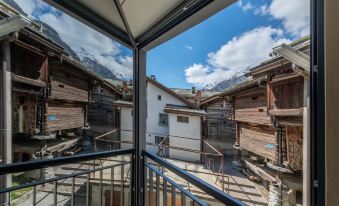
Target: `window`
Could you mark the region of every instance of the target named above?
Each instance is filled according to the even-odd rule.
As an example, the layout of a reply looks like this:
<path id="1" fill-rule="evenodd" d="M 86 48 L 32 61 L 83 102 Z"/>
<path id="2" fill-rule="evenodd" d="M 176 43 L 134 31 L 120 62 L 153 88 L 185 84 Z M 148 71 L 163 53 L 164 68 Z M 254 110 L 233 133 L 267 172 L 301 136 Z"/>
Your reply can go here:
<path id="1" fill-rule="evenodd" d="M 159 116 L 159 125 L 162 126 L 168 126 L 168 114 L 166 114 L 160 113 Z"/>
<path id="2" fill-rule="evenodd" d="M 158 95 L 157 97 L 160 102 L 161 100 L 161 95 Z"/>
<path id="3" fill-rule="evenodd" d="M 155 144 L 159 144 L 163 141 L 164 137 L 156 136 L 155 137 Z"/>
<path id="4" fill-rule="evenodd" d="M 185 116 L 177 116 L 177 122 L 188 123 L 189 123 L 189 117 Z"/>

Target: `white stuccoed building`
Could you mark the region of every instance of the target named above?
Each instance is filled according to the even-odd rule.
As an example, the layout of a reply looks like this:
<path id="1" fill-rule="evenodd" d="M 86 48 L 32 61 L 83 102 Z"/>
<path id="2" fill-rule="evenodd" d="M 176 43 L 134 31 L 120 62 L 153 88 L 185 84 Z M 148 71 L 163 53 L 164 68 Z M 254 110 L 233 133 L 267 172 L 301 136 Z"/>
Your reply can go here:
<path id="1" fill-rule="evenodd" d="M 202 121 L 202 117 L 206 115 L 205 111 L 198 109 L 196 105 L 158 82 L 153 78 L 147 78 L 147 122 L 146 137 L 147 151 L 164 156 L 169 158 L 197 162 L 201 162 L 201 157 Z M 128 101 L 119 100 L 114 103 L 120 110 L 120 123 L 121 141 L 123 141 L 121 148 L 123 149 L 132 147 L 131 143 L 133 140 L 133 134 L 132 130 L 133 126 L 133 115 L 132 102 Z M 167 146 L 159 148 L 160 143 Z"/>

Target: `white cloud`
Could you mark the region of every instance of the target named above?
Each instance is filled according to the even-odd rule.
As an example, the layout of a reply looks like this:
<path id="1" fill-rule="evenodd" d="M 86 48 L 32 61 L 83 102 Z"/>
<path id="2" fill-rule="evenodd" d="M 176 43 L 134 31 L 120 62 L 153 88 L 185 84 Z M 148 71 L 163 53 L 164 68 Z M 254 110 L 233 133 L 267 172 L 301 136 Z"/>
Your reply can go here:
<path id="1" fill-rule="evenodd" d="M 287 33 L 291 34 L 298 38 L 306 35 L 310 33 L 310 0 L 272 0 L 270 5 L 265 4 L 260 6 L 255 6 L 254 11 L 254 15 L 269 15 L 274 19 L 279 20 L 282 22 L 284 29 Z"/>
<path id="2" fill-rule="evenodd" d="M 270 15 L 276 19 L 282 20 L 284 26 L 287 31 L 296 36 L 300 37 L 306 35 L 310 33 L 310 0 L 289 0 L 288 2 L 285 0 L 273 0 L 269 7 L 269 11 Z"/>
<path id="3" fill-rule="evenodd" d="M 193 47 L 187 44 L 186 43 L 185 48 L 189 50 L 193 50 Z"/>
<path id="4" fill-rule="evenodd" d="M 258 7 L 255 8 L 254 13 L 256 15 L 267 15 L 269 13 L 269 9 L 267 4 L 263 4 L 265 5 L 262 5 Z"/>
<path id="5" fill-rule="evenodd" d="M 260 27 L 244 33 L 238 37 L 234 37 L 220 48 L 220 49 L 207 55 L 208 59 L 207 58 L 208 65 L 194 64 L 185 70 L 186 82 L 195 84 L 199 86 L 203 86 L 228 79 L 237 73 L 242 72 L 249 67 L 254 66 L 267 59 L 269 54 L 273 47 L 283 43 L 287 43 L 291 41 L 285 38 L 281 29 L 277 29 L 270 27 Z"/>
<path id="6" fill-rule="evenodd" d="M 96 59 L 102 64 L 110 69 L 115 73 L 119 73 L 129 78 L 132 74 L 132 57 L 128 56 L 122 56 L 121 51 L 121 45 L 113 41 L 106 36 L 89 27 L 73 18 L 67 15 L 62 13 L 59 16 L 52 12 L 46 12 L 38 16 L 39 20 L 40 20 L 48 24 L 58 32 L 60 36 L 66 43 L 70 45 L 73 50 L 78 51 L 84 49 L 91 54 Z M 31 17 L 35 11 L 49 5 L 47 5 L 40 0 L 15 0 Z"/>
<path id="7" fill-rule="evenodd" d="M 239 1 L 239 6 L 241 7 L 244 12 L 246 12 L 254 8 L 254 6 L 249 2 L 244 3 L 242 0 Z"/>
<path id="8" fill-rule="evenodd" d="M 52 11 L 53 11 L 57 10 L 41 0 L 15 0 L 15 2 L 26 12 L 29 17 L 33 17 L 34 12 L 40 9 L 45 9 L 47 8 L 51 10 Z"/>

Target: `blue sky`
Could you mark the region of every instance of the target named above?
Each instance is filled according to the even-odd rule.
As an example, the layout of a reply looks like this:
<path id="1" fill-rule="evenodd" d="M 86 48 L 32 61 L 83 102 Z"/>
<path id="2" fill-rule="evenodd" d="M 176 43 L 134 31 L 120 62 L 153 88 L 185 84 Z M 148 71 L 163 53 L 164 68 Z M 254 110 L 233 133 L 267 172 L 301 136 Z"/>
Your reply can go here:
<path id="1" fill-rule="evenodd" d="M 147 56 L 147 75 L 156 74 L 157 80 L 169 87 L 184 88 L 189 88 L 193 86 L 202 87 L 227 79 L 242 72 L 268 58 L 271 48 L 282 43 L 288 43 L 309 33 L 309 0 L 241 0 L 196 26 L 178 36 L 150 51 Z M 116 73 L 120 74 L 128 78 L 132 75 L 132 61 L 131 52 L 119 44 L 62 13 L 50 7 L 40 0 L 14 0 L 32 17 L 47 23 L 57 30 L 62 38 L 76 51 L 83 49 L 91 53 L 93 57 Z M 80 30 L 82 34 L 81 40 L 77 35 Z"/>

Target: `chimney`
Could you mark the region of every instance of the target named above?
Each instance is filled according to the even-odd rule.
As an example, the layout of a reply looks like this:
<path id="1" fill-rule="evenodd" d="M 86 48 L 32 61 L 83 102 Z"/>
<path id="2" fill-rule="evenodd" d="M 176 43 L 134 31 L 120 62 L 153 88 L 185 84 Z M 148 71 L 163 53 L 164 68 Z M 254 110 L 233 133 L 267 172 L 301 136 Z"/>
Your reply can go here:
<path id="1" fill-rule="evenodd" d="M 195 87 L 192 87 L 192 94 L 195 94 L 196 92 Z"/>
<path id="2" fill-rule="evenodd" d="M 150 78 L 155 81 L 156 81 L 156 79 L 155 75 L 151 75 Z"/>

